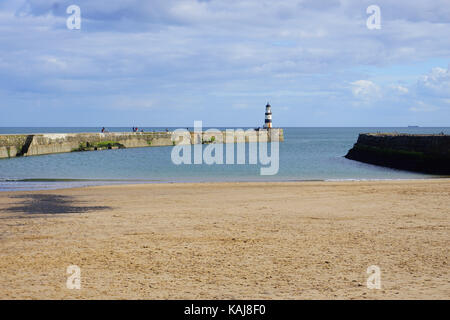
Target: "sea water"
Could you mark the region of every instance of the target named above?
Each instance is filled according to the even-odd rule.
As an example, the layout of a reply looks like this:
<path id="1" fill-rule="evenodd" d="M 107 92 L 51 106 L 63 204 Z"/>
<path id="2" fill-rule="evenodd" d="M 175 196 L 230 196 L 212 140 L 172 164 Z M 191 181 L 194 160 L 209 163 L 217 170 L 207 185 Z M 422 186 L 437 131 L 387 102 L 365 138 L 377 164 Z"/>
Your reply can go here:
<path id="1" fill-rule="evenodd" d="M 279 144 L 279 172 L 274 176 L 260 176 L 261 164 L 250 164 L 210 165 L 204 164 L 176 165 L 171 162 L 172 146 L 160 147 L 138 148 L 57 154 L 6 159 L 0 159 L 0 191 L 50 189 L 105 184 L 132 183 L 204 182 L 237 181 L 297 181 L 320 180 L 363 180 L 437 178 L 436 176 L 392 169 L 362 163 L 343 158 L 357 140 L 359 133 L 374 132 L 423 133 L 437 134 L 443 132 L 450 135 L 450 128 L 426 128 L 420 127 L 384 128 L 294 128 L 284 128 L 284 141 Z M 100 132 L 101 128 L 83 128 L 0 128 L 0 134 L 34 133 Z M 122 132 L 131 131 L 131 128 L 107 128 L 111 132 Z M 165 131 L 166 128 L 141 128 L 147 131 Z M 167 128 L 172 131 L 177 128 Z M 248 154 L 246 158 L 248 164 Z"/>

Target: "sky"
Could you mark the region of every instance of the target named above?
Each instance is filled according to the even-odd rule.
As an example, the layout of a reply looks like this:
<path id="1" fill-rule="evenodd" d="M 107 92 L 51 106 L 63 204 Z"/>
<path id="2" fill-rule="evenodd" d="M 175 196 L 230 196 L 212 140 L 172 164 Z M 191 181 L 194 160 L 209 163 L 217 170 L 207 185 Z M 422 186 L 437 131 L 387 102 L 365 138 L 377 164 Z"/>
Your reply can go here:
<path id="1" fill-rule="evenodd" d="M 0 0 L 0 126 L 62 127 L 67 126 L 133 126 L 182 127 L 193 126 L 194 120 L 202 120 L 205 127 L 254 127 L 264 125 L 265 103 L 271 102 L 274 127 L 353 126 L 450 126 L 450 0 L 411 1 L 407 0 L 284 0 L 121 0 Z M 66 10 L 71 4 L 80 7 L 81 29 L 69 29 L 66 21 L 72 17 Z M 366 10 L 371 4 L 380 7 L 380 29 L 368 28 L 367 21 L 374 13 Z"/>

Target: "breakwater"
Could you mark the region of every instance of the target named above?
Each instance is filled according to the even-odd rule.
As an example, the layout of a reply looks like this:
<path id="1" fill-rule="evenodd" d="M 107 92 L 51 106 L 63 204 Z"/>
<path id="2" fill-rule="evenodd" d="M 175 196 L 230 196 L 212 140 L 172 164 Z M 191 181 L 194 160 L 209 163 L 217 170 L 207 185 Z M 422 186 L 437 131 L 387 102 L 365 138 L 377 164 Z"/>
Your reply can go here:
<path id="1" fill-rule="evenodd" d="M 390 133 L 365 133 L 359 135 L 358 139 L 353 148 L 349 151 L 345 157 L 349 159 L 371 164 L 404 170 L 434 174 L 450 175 L 450 135 L 438 134 L 412 134 Z"/>
<path id="2" fill-rule="evenodd" d="M 0 158 L 10 158 L 24 156 L 30 156 L 81 151 L 89 151 L 109 149 L 146 147 L 167 146 L 172 146 L 181 143 L 199 144 L 218 143 L 243 143 L 263 141 L 271 142 L 276 140 L 280 141 L 284 141 L 283 129 L 274 128 L 269 130 L 233 130 L 233 134 L 218 130 L 208 130 L 200 132 L 185 132 L 184 136 L 188 135 L 188 139 L 172 132 L 140 132 L 82 133 L 22 134 L 0 135 Z"/>

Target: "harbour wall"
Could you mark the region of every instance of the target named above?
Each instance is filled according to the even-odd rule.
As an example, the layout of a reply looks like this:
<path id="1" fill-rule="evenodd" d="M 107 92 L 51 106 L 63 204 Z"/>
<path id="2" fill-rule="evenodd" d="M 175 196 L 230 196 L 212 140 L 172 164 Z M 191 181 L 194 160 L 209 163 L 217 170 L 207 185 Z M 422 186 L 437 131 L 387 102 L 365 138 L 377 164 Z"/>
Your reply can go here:
<path id="1" fill-rule="evenodd" d="M 349 159 L 371 164 L 405 170 L 425 173 L 445 175 L 450 175 L 450 135 L 438 134 L 433 135 L 427 134 L 411 134 L 389 133 L 365 133 L 359 135 L 358 140 L 345 157 Z"/>
<path id="2" fill-rule="evenodd" d="M 232 135 L 223 131 L 215 130 L 209 130 L 197 133 L 184 131 L 184 134 L 173 135 L 172 132 L 139 132 L 121 133 L 117 132 L 107 133 L 82 133 L 40 134 L 24 134 L 0 135 L 0 158 L 10 158 L 24 156 L 30 156 L 81 151 L 89 151 L 109 149 L 146 147 L 169 146 L 180 144 L 236 143 L 243 142 L 243 143 L 265 141 L 269 142 L 277 138 L 279 142 L 284 140 L 283 129 L 275 129 L 255 131 L 256 130 L 236 130 Z"/>

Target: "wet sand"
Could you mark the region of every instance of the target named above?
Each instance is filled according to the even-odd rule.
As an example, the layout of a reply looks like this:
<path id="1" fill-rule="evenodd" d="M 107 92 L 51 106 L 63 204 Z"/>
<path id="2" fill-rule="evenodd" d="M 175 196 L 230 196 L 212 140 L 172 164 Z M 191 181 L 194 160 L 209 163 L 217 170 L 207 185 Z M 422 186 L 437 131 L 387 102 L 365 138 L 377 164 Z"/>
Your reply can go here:
<path id="1" fill-rule="evenodd" d="M 450 275 L 448 262 L 450 242 L 450 179 L 431 180 L 352 182 L 232 183 L 121 185 L 49 191 L 0 193 L 0 299 L 6 299 L 314 299 L 450 299 Z M 70 264 L 81 267 L 81 290 L 66 288 L 66 269 Z M 377 265 L 381 271 L 381 289 L 367 289 L 367 267 Z"/>

